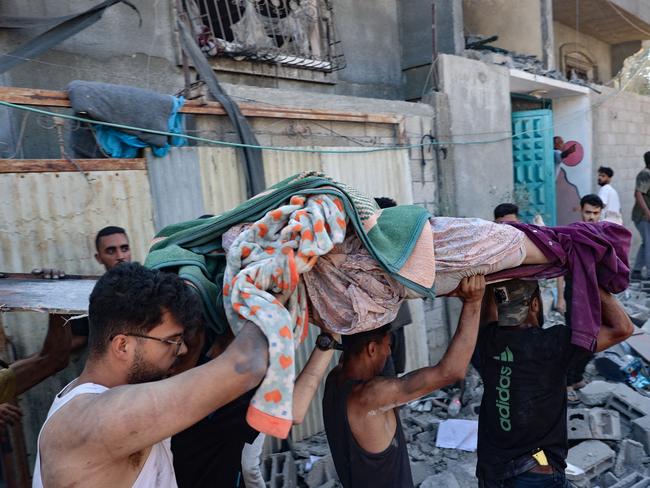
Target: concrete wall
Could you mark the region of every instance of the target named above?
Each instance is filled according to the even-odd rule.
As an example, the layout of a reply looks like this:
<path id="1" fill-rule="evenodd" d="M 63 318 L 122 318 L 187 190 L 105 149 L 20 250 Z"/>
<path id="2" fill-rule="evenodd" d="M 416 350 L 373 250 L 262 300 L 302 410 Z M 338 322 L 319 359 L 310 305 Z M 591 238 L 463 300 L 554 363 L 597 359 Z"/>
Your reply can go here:
<path id="1" fill-rule="evenodd" d="M 540 0 L 463 0 L 464 25 L 467 34 L 478 34 L 486 36 L 498 35 L 499 39 L 491 45 L 520 53 L 538 56 L 541 61 L 543 57 L 543 45 L 541 9 Z"/>
<path id="2" fill-rule="evenodd" d="M 0 84 L 39 88 L 63 89 L 71 79 L 90 79 L 139 86 L 170 93 L 184 87 L 180 69 L 176 65 L 178 52 L 173 33 L 175 18 L 172 6 L 175 2 L 134 0 L 143 17 L 143 25 L 138 27 L 138 16 L 126 5 L 117 5 L 108 9 L 100 21 L 66 41 L 37 60 L 16 68 L 0 79 Z M 220 79 L 231 83 L 368 97 L 402 99 L 401 59 L 397 4 L 397 0 L 375 0 L 371 2 L 358 2 L 351 0 L 334 0 L 334 12 L 340 41 L 347 60 L 347 68 L 328 76 L 307 70 L 286 70 L 282 74 L 276 69 L 262 69 L 261 63 L 241 62 L 242 72 L 237 73 L 237 62 L 224 62 L 224 71 L 220 71 Z M 25 2 L 10 0 L 0 5 L 0 15 L 57 16 L 81 11 L 97 3 L 91 0 L 57 2 L 56 7 L 45 0 Z M 5 51 L 38 34 L 42 29 L 17 31 L 1 30 L 0 45 Z"/>
<path id="3" fill-rule="evenodd" d="M 438 62 L 441 91 L 447 95 L 449 107 L 449 132 L 439 132 L 438 136 L 440 140 L 453 142 L 448 151 L 448 158 L 444 164 L 445 176 L 453 180 L 453 188 L 449 197 L 452 202 L 449 209 L 450 213 L 457 216 L 491 219 L 494 206 L 512 198 L 513 184 L 513 168 L 511 134 L 509 75 L 507 68 L 449 55 L 441 55 Z"/>
<path id="4" fill-rule="evenodd" d="M 593 161 L 594 173 L 600 165 L 611 166 L 615 173 L 612 184 L 619 194 L 625 225 L 634 231 L 634 238 L 631 257 L 631 262 L 641 241 L 630 218 L 634 200 L 634 188 L 636 175 L 644 167 L 643 154 L 650 149 L 650 97 L 624 92 L 616 94 L 615 90 L 599 86 L 602 91 L 601 95 L 591 94 L 591 104 L 598 104 L 593 111 L 593 121 L 594 125 L 593 142 L 594 146 Z M 592 173 L 592 178 L 595 179 L 596 175 Z"/>
<path id="5" fill-rule="evenodd" d="M 608 44 L 593 37 L 578 32 L 574 28 L 558 22 L 554 22 L 555 49 L 556 57 L 556 65 L 558 70 L 563 70 L 563 61 L 560 52 L 560 47 L 568 43 L 581 45 L 580 50 L 590 56 L 597 65 L 598 69 L 598 78 L 596 81 L 600 83 L 608 83 L 616 73 L 612 73 L 612 67 L 611 46 Z"/>
<path id="6" fill-rule="evenodd" d="M 432 86 L 431 67 L 433 55 L 432 0 L 405 0 L 399 3 L 400 33 L 402 51 L 401 66 L 403 71 L 404 89 L 404 99 L 409 100 L 420 99 L 425 91 Z"/>

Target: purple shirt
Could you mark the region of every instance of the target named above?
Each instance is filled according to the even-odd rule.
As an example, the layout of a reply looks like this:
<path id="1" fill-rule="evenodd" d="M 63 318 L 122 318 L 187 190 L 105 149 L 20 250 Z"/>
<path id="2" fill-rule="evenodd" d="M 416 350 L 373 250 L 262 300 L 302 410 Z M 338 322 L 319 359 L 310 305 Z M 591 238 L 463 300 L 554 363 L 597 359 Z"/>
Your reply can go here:
<path id="1" fill-rule="evenodd" d="M 547 227 L 521 223 L 509 223 L 525 233 L 549 260 L 550 264 L 538 265 L 527 265 L 501 271 L 488 276 L 487 280 L 525 278 L 544 279 L 567 275 L 573 282 L 571 312 L 572 343 L 591 351 L 595 350 L 598 332 L 602 322 L 599 292 L 599 287 L 609 293 L 620 293 L 629 286 L 629 271 L 628 258 L 631 242 L 631 232 L 621 225 L 605 221 L 594 223 L 579 222 L 561 227 Z"/>

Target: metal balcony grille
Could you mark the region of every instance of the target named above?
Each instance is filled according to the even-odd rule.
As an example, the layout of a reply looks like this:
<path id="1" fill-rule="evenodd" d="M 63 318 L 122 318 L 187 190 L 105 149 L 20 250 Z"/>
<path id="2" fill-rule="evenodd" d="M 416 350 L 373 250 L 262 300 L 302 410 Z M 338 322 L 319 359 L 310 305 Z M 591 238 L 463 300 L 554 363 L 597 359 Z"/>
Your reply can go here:
<path id="1" fill-rule="evenodd" d="M 208 57 L 224 56 L 240 60 L 244 59 L 328 72 L 345 68 L 345 60 L 336 31 L 331 0 L 184 0 L 184 8 L 199 44 Z"/>

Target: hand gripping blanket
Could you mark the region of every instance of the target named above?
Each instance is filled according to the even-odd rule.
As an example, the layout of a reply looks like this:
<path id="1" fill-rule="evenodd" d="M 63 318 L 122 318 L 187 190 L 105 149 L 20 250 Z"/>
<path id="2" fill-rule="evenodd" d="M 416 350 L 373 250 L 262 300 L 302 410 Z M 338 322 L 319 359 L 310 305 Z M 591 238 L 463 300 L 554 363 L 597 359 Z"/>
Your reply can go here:
<path id="1" fill-rule="evenodd" d="M 337 219 L 345 219 L 370 254 L 389 275 L 417 295 L 433 298 L 435 269 L 432 231 L 428 223 L 429 213 L 419 206 L 402 206 L 380 210 L 373 199 L 320 173 L 311 172 L 290 177 L 228 212 L 210 219 L 196 220 L 169 226 L 160 232 L 145 262 L 148 267 L 176 272 L 201 294 L 208 329 L 211 334 L 222 334 L 229 325 L 226 315 L 234 319 L 230 324 L 236 333 L 244 319 L 256 323 L 269 339 L 269 371 L 249 411 L 248 420 L 257 430 L 282 438 L 287 437 L 291 423 L 291 400 L 295 373 L 293 361 L 295 341 L 306 334 L 306 295 L 298 279 L 299 273 L 309 270 L 327 247 L 343 241 L 346 229 Z M 254 223 L 235 238 L 227 256 L 221 240 L 229 229 L 242 223 Z M 275 299 L 274 293 L 288 296 L 286 306 Z M 267 316 L 261 324 L 264 312 Z"/>

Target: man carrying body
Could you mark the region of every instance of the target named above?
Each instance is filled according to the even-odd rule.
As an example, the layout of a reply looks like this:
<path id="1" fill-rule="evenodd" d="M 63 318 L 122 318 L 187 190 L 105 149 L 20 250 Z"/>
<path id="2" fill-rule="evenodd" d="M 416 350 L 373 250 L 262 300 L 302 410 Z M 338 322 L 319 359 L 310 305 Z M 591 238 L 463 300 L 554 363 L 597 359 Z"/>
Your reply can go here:
<path id="1" fill-rule="evenodd" d="M 589 352 L 571 344 L 571 329 L 560 324 L 543 330 L 543 315 L 541 295 L 537 281 L 512 280 L 491 286 L 485 298 L 483 323 L 477 344 L 478 368 L 484 383 L 484 391 L 479 418 L 477 477 L 481 488 L 570 487 L 564 476 L 567 447 L 567 416 L 566 375 L 569 362 L 574 358 Z M 629 337 L 634 329 L 621 306 L 613 296 L 600 290 L 603 323 L 597 338 L 597 351 L 601 351 Z"/>
<path id="2" fill-rule="evenodd" d="M 602 217 L 603 220 L 612 222 L 623 225 L 619 195 L 618 194 L 611 184 L 614 173 L 612 169 L 608 167 L 601 166 L 598 170 L 598 185 L 601 186 L 598 195 L 604 205 L 604 209 Z"/>
<path id="3" fill-rule="evenodd" d="M 600 221 L 602 212 L 605 205 L 598 195 L 594 194 L 589 194 L 582 197 L 580 201 L 581 213 L 581 222 L 590 222 L 594 223 Z"/>
<path id="4" fill-rule="evenodd" d="M 218 358 L 171 378 L 163 379 L 177 360 L 188 351 L 183 340 L 186 328 L 191 330 L 200 320 L 201 303 L 198 295 L 175 274 L 149 270 L 132 262 L 114 267 L 99 280 L 90 297 L 89 357 L 81 376 L 57 395 L 39 437 L 33 486 L 154 487 L 176 487 L 168 437 L 194 424 L 216 409 L 256 386 L 265 375 L 268 358 L 268 345 L 262 333 L 254 324 L 247 323 L 230 345 Z"/>
<path id="5" fill-rule="evenodd" d="M 642 243 L 639 248 L 633 269 L 632 278 L 641 278 L 641 271 L 644 266 L 649 274 L 650 272 L 650 151 L 644 154 L 645 168 L 638 173 L 636 177 L 634 197 L 635 197 L 635 202 L 632 213 L 632 219 L 642 239 Z"/>
<path id="6" fill-rule="evenodd" d="M 396 488 L 413 486 L 408 454 L 397 407 L 433 391 L 463 379 L 476 342 L 482 297 L 485 287 L 484 276 L 474 276 L 462 280 L 456 293 L 464 302 L 457 331 L 445 355 L 438 365 L 417 370 L 398 378 L 383 377 L 379 376 L 390 353 L 390 326 L 384 326 L 379 329 L 343 337 L 343 352 L 341 363 L 328 375 L 323 402 L 323 412 L 327 437 L 339 478 L 345 488 L 355 487 Z"/>

